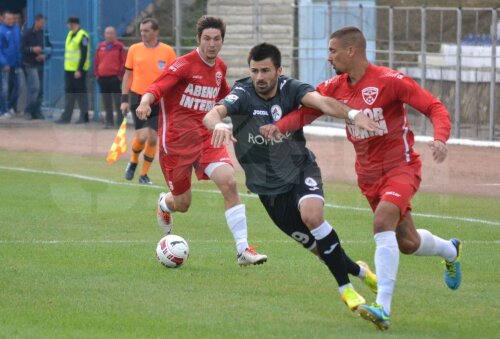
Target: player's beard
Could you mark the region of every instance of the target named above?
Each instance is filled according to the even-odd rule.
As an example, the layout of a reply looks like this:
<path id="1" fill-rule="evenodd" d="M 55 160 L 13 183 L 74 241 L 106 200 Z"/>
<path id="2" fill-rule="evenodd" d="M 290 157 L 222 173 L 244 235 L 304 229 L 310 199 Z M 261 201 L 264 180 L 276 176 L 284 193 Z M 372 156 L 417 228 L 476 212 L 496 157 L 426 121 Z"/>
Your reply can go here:
<path id="1" fill-rule="evenodd" d="M 277 81 L 275 80 L 273 80 L 268 83 L 265 81 L 256 82 L 254 86 L 256 92 L 260 95 L 265 96 L 272 92 L 276 86 Z M 264 87 L 259 87 L 258 85 L 260 84 L 268 84 L 268 86 Z"/>

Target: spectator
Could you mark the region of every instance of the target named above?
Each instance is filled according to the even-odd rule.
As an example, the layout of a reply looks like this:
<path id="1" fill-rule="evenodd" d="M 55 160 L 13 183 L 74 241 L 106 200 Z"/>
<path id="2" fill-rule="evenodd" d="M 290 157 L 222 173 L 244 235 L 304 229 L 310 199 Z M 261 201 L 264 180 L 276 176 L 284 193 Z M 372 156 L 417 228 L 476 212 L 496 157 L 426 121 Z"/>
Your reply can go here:
<path id="1" fill-rule="evenodd" d="M 19 26 L 14 23 L 14 14 L 8 11 L 4 13 L 4 21 L 0 28 L 0 63 L 2 63 L 2 82 L 3 96 L 5 103 L 2 110 L 7 112 L 4 116 L 8 117 L 16 114 L 19 88 L 19 82 L 18 75 L 21 64 L 21 34 Z"/>
<path id="2" fill-rule="evenodd" d="M 52 46 L 47 36 L 44 37 L 45 17 L 39 13 L 35 19 L 33 27 L 24 31 L 22 39 L 23 62 L 28 90 L 27 97 L 27 105 L 25 111 L 25 117 L 27 120 L 36 119 L 43 119 L 41 112 L 41 106 L 43 95 L 43 65 L 51 50 Z"/>
<path id="3" fill-rule="evenodd" d="M 90 41 L 88 33 L 80 27 L 80 21 L 78 17 L 73 16 L 68 18 L 67 23 L 69 30 L 66 40 L 65 47 L 64 65 L 65 75 L 65 90 L 66 94 L 65 101 L 65 108 L 61 118 L 55 122 L 63 125 L 71 122 L 75 101 L 77 99 L 80 110 L 80 117 L 77 123 L 89 123 L 88 107 L 87 88 L 86 84 L 87 72 L 90 67 Z"/>
<path id="4" fill-rule="evenodd" d="M 116 126 L 120 126 L 124 116 L 120 113 L 121 97 L 121 82 L 124 72 L 124 67 L 127 53 L 124 46 L 121 42 L 116 40 L 116 31 L 114 27 L 110 26 L 105 28 L 104 35 L 105 41 L 101 42 L 97 47 L 94 62 L 95 75 L 97 79 L 104 103 L 106 114 L 104 129 L 108 129 L 114 126 L 113 101 L 117 114 L 117 122 Z"/>

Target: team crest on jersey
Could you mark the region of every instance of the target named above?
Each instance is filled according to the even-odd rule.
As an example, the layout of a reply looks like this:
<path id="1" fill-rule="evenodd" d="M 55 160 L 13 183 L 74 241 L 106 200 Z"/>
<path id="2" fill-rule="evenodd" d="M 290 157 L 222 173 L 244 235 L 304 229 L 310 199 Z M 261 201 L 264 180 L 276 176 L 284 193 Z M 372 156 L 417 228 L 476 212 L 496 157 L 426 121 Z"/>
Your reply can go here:
<path id="1" fill-rule="evenodd" d="M 216 82 L 217 86 L 220 86 L 222 81 L 222 78 L 223 76 L 221 72 L 217 72 L 215 76 L 216 78 Z"/>
<path id="2" fill-rule="evenodd" d="M 280 106 L 278 105 L 273 105 L 271 108 L 271 114 L 274 121 L 277 121 L 281 119 L 282 115 L 282 110 Z"/>
<path id="3" fill-rule="evenodd" d="M 158 62 L 158 66 L 159 70 L 163 70 L 165 68 L 166 64 L 166 62 L 162 60 L 159 60 Z"/>
<path id="4" fill-rule="evenodd" d="M 372 105 L 376 100 L 378 96 L 379 91 L 378 88 L 374 87 L 367 87 L 362 90 L 362 93 L 363 99 L 368 105 Z"/>

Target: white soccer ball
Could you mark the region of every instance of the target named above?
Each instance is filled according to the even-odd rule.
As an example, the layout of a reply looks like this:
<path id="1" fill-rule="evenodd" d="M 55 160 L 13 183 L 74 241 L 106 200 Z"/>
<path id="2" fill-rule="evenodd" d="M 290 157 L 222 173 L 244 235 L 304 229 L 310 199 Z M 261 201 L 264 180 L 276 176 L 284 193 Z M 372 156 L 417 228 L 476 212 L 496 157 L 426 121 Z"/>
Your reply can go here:
<path id="1" fill-rule="evenodd" d="M 157 257 L 161 264 L 167 267 L 172 268 L 176 268 L 181 266 L 187 259 L 189 255 L 189 247 L 187 241 L 183 238 L 177 235 L 170 234 L 160 239 L 158 244 L 156 250 Z"/>

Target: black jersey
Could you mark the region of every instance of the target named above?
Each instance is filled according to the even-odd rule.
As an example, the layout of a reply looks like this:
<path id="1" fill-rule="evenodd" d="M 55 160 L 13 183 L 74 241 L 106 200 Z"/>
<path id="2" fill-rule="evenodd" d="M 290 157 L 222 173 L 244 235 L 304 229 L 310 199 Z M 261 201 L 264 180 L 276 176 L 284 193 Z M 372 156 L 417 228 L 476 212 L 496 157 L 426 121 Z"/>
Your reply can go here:
<path id="1" fill-rule="evenodd" d="M 290 112 L 298 108 L 304 95 L 315 90 L 311 85 L 281 75 L 278 80 L 278 87 L 276 95 L 267 101 L 259 97 L 254 89 L 251 78 L 247 77 L 236 82 L 228 96 L 218 103 L 226 107 L 233 124 L 233 134 L 237 141 L 234 145 L 237 158 L 246 173 L 246 184 L 250 191 L 259 194 L 278 194 L 288 192 L 298 182 L 300 173 L 304 167 L 314 161 L 314 154 L 306 147 L 306 143 L 302 129 L 285 135 L 282 139 L 265 140 L 258 130 L 261 126 L 275 122 L 279 120 Z"/>

